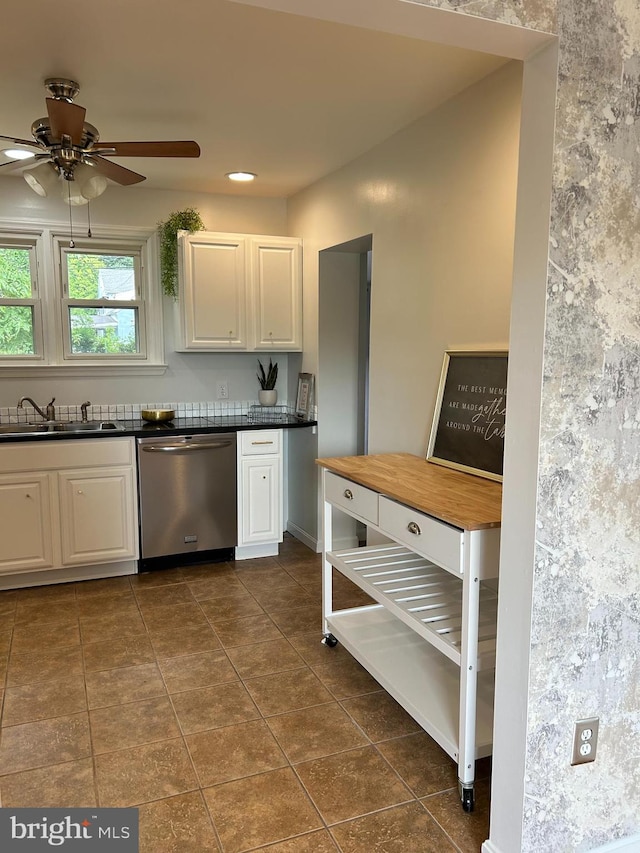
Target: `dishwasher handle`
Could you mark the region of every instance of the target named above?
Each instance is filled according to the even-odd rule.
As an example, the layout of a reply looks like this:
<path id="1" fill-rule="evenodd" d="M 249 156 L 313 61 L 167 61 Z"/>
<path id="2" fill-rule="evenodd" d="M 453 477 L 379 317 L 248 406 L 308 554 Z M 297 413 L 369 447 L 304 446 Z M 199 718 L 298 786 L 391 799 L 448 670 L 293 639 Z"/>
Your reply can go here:
<path id="1" fill-rule="evenodd" d="M 142 452 L 158 452 L 169 453 L 192 452 L 203 450 L 221 449 L 233 445 L 233 440 L 228 440 L 224 441 L 220 441 L 163 445 L 159 444 L 141 445 Z"/>

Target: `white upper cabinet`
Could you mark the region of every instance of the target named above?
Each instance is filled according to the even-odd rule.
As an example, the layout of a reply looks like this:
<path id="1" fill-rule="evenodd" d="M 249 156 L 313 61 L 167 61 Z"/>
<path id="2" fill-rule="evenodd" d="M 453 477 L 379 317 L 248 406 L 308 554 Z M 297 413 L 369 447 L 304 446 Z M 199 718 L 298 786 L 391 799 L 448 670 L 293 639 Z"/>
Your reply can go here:
<path id="1" fill-rule="evenodd" d="M 191 350 L 244 350 L 248 349 L 247 326 L 247 259 L 246 238 L 241 235 L 198 232 L 194 234 L 184 234 L 179 239 L 179 284 L 180 348 Z"/>
<path id="2" fill-rule="evenodd" d="M 178 350 L 203 351 L 294 351 L 302 349 L 302 241 L 296 238 L 204 232 L 182 233 L 179 238 Z"/>
<path id="3" fill-rule="evenodd" d="M 277 350 L 296 351 L 302 349 L 302 334 L 301 263 L 302 259 L 301 240 L 293 238 L 262 238 L 250 237 L 254 324 L 253 348 L 257 350 Z"/>

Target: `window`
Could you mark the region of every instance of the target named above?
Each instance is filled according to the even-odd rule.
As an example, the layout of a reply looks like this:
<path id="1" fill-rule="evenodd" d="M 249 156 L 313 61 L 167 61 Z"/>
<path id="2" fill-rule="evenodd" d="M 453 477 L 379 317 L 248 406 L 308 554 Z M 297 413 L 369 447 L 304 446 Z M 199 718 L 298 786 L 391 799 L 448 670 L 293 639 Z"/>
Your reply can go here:
<path id="1" fill-rule="evenodd" d="M 142 234 L 132 229 L 94 228 L 94 236 L 71 244 L 69 238 L 58 229 L 43 228 L 32 234 L 12 232 L 0 224 L 0 368 L 6 376 L 37 370 L 82 373 L 136 372 L 147 367 L 163 372 L 163 349 L 161 299 L 157 269 L 155 232 Z"/>
<path id="2" fill-rule="evenodd" d="M 33 357 L 39 354 L 40 345 L 39 324 L 39 301 L 37 297 L 37 277 L 36 242 L 23 240 L 5 240 L 0 243 L 0 357 Z"/>
<path id="3" fill-rule="evenodd" d="M 65 354 L 67 358 L 97 356 L 140 356 L 145 354 L 145 337 L 142 319 L 143 309 L 140 276 L 140 252 L 132 249 L 97 253 L 94 248 L 78 248 L 77 242 L 73 249 L 60 245 L 63 298 L 62 303 Z"/>

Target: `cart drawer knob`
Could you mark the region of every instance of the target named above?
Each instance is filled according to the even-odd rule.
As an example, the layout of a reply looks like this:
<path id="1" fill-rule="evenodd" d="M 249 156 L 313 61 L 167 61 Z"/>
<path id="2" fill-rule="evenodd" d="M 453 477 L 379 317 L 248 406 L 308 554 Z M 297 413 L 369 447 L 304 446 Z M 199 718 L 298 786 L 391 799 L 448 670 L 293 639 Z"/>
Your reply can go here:
<path id="1" fill-rule="evenodd" d="M 407 528 L 409 532 L 415 535 L 420 535 L 421 531 L 419 526 L 416 522 L 412 521 L 408 524 Z"/>
<path id="2" fill-rule="evenodd" d="M 349 489 L 345 489 L 344 494 L 343 492 L 344 496 L 347 500 L 352 500 L 353 498 L 353 494 L 351 490 Z"/>

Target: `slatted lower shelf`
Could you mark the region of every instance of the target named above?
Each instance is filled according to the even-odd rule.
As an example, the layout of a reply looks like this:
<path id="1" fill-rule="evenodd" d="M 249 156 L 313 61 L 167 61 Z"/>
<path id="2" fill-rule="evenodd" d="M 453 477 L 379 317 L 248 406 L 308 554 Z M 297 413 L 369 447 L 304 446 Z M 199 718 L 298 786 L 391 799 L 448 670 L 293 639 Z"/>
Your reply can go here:
<path id="1" fill-rule="evenodd" d="M 352 549 L 327 553 L 327 558 L 332 565 L 360 587 L 419 635 L 455 663 L 460 666 L 462 638 L 462 580 L 403 546 L 393 544 Z M 480 590 L 478 638 L 478 669 L 486 669 L 495 667 L 497 604 L 497 593 L 483 585 Z"/>
<path id="2" fill-rule="evenodd" d="M 387 611 L 384 606 L 374 605 L 332 613 L 327 620 L 330 630 L 345 647 L 378 681 L 440 746 L 456 761 L 459 757 L 460 669 Z M 492 749 L 494 671 L 486 671 L 478 675 L 476 698 L 475 759 L 491 755 Z"/>

